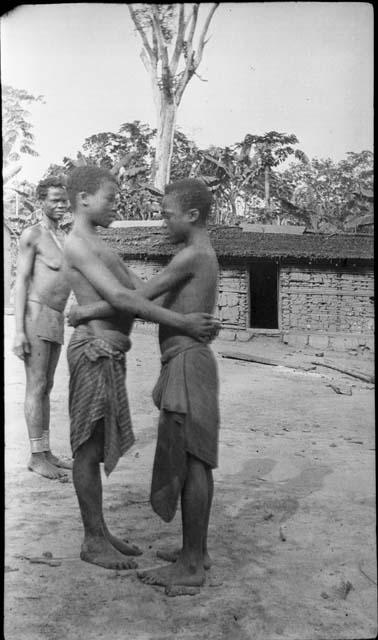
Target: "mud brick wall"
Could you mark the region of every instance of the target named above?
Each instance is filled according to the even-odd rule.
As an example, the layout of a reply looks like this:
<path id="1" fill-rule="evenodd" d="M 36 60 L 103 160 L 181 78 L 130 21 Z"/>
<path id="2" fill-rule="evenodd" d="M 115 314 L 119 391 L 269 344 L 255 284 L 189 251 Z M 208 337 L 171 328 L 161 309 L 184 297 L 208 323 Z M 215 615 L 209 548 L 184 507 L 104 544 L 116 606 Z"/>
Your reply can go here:
<path id="1" fill-rule="evenodd" d="M 373 270 L 368 268 L 354 269 L 308 266 L 281 266 L 280 275 L 280 311 L 281 321 L 280 328 L 285 331 L 309 331 L 370 333 L 374 332 L 374 277 Z"/>
<path id="2" fill-rule="evenodd" d="M 216 316 L 221 321 L 223 326 L 228 326 L 242 328 L 247 328 L 248 321 L 249 296 L 248 291 L 249 287 L 248 270 L 237 265 L 227 265 L 227 267 L 220 267 L 218 294 L 217 309 Z"/>
<path id="3" fill-rule="evenodd" d="M 215 312 L 216 317 L 221 321 L 224 326 L 233 326 L 243 328 L 247 328 L 248 316 L 248 274 L 247 270 L 239 267 L 228 266 L 225 268 L 220 267 L 218 297 L 217 306 Z M 143 279 L 149 279 L 164 267 L 168 260 L 132 260 L 126 259 L 127 265 L 139 275 Z"/>
<path id="4" fill-rule="evenodd" d="M 142 260 L 144 259 L 134 260 L 126 259 L 125 261 L 128 267 L 132 269 L 141 279 L 147 280 L 158 273 L 165 265 L 169 260 Z"/>

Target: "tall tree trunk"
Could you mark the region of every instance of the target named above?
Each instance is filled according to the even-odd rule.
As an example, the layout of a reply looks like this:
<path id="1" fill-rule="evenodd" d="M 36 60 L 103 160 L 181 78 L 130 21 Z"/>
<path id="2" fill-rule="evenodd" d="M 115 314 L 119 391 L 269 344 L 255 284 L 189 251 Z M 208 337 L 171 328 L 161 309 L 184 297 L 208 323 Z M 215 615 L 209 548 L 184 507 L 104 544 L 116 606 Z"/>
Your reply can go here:
<path id="1" fill-rule="evenodd" d="M 158 116 L 158 127 L 156 149 L 154 164 L 153 179 L 155 187 L 163 191 L 170 178 L 170 168 L 173 149 L 173 143 L 176 120 L 177 107 L 174 101 L 166 101 L 164 104 L 163 101 Z"/>
<path id="2" fill-rule="evenodd" d="M 264 182 L 265 204 L 265 214 L 269 216 L 270 214 L 270 169 L 269 165 L 266 165 L 264 171 Z"/>
<path id="3" fill-rule="evenodd" d="M 237 216 L 236 197 L 237 194 L 231 191 L 230 195 L 231 215 L 230 224 L 233 225 L 236 223 Z"/>

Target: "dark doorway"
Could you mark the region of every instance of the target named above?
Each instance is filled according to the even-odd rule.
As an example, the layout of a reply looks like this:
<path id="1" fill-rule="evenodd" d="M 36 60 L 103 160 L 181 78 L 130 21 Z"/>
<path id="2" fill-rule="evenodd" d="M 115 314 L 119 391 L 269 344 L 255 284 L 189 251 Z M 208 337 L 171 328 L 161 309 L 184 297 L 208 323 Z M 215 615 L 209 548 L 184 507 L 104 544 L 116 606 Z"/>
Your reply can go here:
<path id="1" fill-rule="evenodd" d="M 250 327 L 265 329 L 278 329 L 278 301 L 277 294 L 278 268 L 276 263 L 272 261 L 262 261 L 250 264 Z"/>

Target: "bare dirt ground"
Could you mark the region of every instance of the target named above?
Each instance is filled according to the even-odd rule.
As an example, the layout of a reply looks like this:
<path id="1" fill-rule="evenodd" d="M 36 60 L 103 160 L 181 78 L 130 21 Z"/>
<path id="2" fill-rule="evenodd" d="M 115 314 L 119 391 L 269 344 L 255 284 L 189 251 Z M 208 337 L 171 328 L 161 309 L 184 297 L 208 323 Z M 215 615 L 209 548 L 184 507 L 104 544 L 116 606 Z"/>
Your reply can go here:
<path id="1" fill-rule="evenodd" d="M 376 636 L 376 599 L 374 386 L 326 369 L 304 371 L 225 359 L 218 354 L 222 351 L 243 351 L 307 365 L 314 356 L 314 350 L 295 351 L 271 338 L 255 339 L 246 344 L 215 341 L 214 350 L 218 355 L 221 389 L 220 467 L 215 473 L 215 496 L 210 526 L 209 545 L 214 564 L 199 595 L 169 598 L 162 588 L 147 586 L 138 581 L 135 571 L 113 572 L 82 562 L 79 558 L 82 530 L 73 484 L 46 480 L 26 470 L 28 446 L 23 415 L 24 367 L 10 352 L 14 317 L 5 317 L 5 431 L 6 453 L 5 640 L 287 640 L 367 638 Z M 152 512 L 148 500 L 157 417 L 150 394 L 160 366 L 155 333 L 138 328 L 133 334 L 133 348 L 128 357 L 128 390 L 137 441 L 104 484 L 105 516 L 113 532 L 139 544 L 145 553 L 137 560 L 141 568 L 157 565 L 156 550 L 162 546 L 176 546 L 180 539 L 180 514 L 167 526 Z M 70 455 L 67 398 L 68 374 L 64 351 L 59 363 L 52 398 L 52 451 Z M 373 372 L 373 356 L 329 354 L 332 360 Z M 34 565 L 21 556 L 40 556 L 48 551 L 61 562 L 59 566 Z M 353 395 L 337 394 L 328 384 L 332 381 Z"/>

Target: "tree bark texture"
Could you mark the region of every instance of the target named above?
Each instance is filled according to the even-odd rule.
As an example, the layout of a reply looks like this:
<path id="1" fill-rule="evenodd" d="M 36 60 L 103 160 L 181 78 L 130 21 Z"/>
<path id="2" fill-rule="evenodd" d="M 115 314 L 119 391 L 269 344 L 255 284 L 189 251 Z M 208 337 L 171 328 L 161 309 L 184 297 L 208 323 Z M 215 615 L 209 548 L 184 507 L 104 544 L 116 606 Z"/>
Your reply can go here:
<path id="1" fill-rule="evenodd" d="M 170 170 L 173 148 L 173 143 L 176 121 L 177 108 L 174 102 L 162 101 L 161 111 L 159 113 L 157 138 L 154 173 L 154 186 L 163 192 L 165 185 L 169 182 L 170 176 Z"/>

